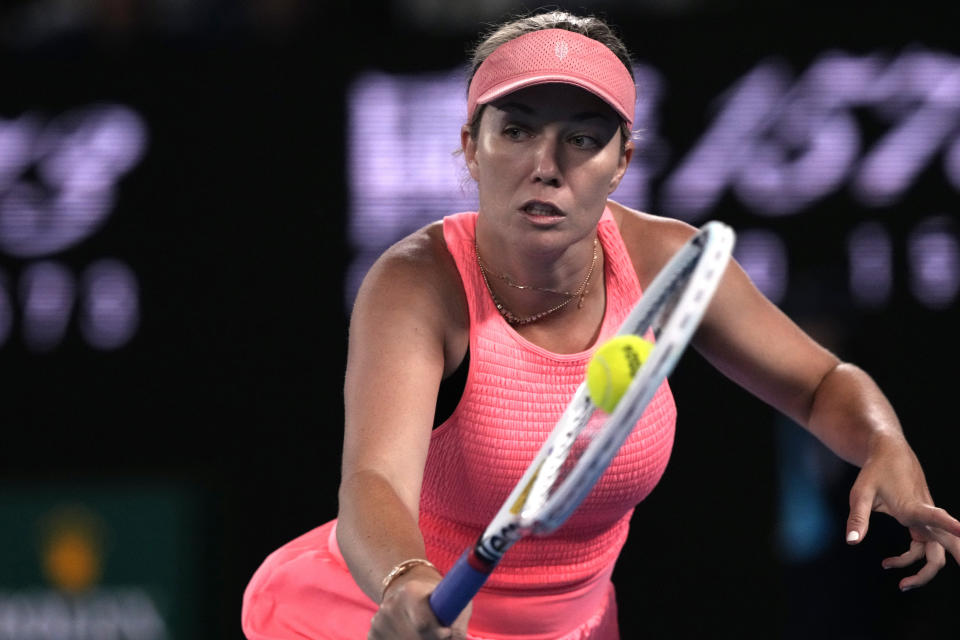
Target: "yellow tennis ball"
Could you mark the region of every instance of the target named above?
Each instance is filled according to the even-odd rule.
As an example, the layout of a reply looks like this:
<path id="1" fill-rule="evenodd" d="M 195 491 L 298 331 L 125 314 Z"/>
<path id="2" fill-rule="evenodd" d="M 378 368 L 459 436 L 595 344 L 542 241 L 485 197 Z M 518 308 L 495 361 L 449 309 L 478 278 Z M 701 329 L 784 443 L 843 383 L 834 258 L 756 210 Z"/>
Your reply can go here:
<path id="1" fill-rule="evenodd" d="M 588 390 L 593 403 L 608 413 L 612 413 L 638 370 L 653 348 L 653 344 L 638 336 L 630 334 L 614 337 L 600 346 L 588 364 L 586 376 Z"/>

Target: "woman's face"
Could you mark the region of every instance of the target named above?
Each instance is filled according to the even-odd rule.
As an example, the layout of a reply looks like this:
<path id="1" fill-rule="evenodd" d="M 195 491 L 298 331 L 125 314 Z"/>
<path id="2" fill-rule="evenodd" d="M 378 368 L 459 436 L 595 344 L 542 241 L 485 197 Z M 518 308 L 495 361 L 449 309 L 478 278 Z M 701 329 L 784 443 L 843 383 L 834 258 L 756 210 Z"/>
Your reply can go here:
<path id="1" fill-rule="evenodd" d="M 633 149 L 631 141 L 626 143 L 626 151 L 621 153 L 620 119 L 607 104 L 591 93 L 567 84 L 544 84 L 525 88 L 487 105 L 482 115 L 477 137 L 471 136 L 467 126 L 462 130 L 462 143 L 469 172 L 478 184 L 481 215 L 514 239 L 521 240 L 528 246 L 550 250 L 588 236 L 602 215 L 608 195 L 617 187 L 629 163 Z"/>

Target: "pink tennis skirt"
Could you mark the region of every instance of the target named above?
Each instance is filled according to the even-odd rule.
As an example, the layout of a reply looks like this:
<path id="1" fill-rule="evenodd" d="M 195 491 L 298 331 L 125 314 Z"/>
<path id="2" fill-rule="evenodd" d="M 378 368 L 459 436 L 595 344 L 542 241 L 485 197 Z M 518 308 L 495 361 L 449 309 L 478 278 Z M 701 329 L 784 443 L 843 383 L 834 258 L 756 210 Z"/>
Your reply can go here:
<path id="1" fill-rule="evenodd" d="M 378 606 L 355 584 L 336 543 L 336 519 L 291 541 L 269 555 L 253 576 L 244 593 L 242 613 L 242 628 L 248 640 L 275 640 L 296 638 L 321 640 L 364 640 Z M 482 590 L 474 600 L 474 610 L 470 621 L 468 638 L 472 640 L 619 640 L 615 594 L 609 574 L 604 574 L 583 587 L 560 594 L 539 594 L 501 593 Z"/>

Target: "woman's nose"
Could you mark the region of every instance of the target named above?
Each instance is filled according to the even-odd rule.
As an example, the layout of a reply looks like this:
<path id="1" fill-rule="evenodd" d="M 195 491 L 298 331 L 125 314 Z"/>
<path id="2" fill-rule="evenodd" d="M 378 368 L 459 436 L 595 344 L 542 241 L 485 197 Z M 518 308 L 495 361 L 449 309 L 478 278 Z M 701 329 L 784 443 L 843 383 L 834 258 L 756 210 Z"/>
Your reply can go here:
<path id="1" fill-rule="evenodd" d="M 561 177 L 560 160 L 559 156 L 560 146 L 556 140 L 551 136 L 544 135 L 538 142 L 535 154 L 535 159 L 533 179 L 537 182 L 544 182 L 557 187 L 560 183 Z"/>

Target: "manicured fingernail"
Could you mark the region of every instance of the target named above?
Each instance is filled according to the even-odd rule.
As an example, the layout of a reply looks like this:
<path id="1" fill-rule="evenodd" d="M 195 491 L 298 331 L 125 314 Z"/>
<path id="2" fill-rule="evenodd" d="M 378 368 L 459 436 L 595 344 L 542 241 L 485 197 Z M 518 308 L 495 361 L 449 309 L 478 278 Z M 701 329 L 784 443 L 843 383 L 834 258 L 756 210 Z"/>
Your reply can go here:
<path id="1" fill-rule="evenodd" d="M 851 530 L 847 535 L 846 542 L 855 542 L 859 540 L 860 536 L 859 532 L 855 530 Z"/>
<path id="2" fill-rule="evenodd" d="M 900 588 L 901 592 L 905 592 L 909 591 L 914 588 L 913 585 L 905 585 L 907 586 L 903 586 Z"/>

